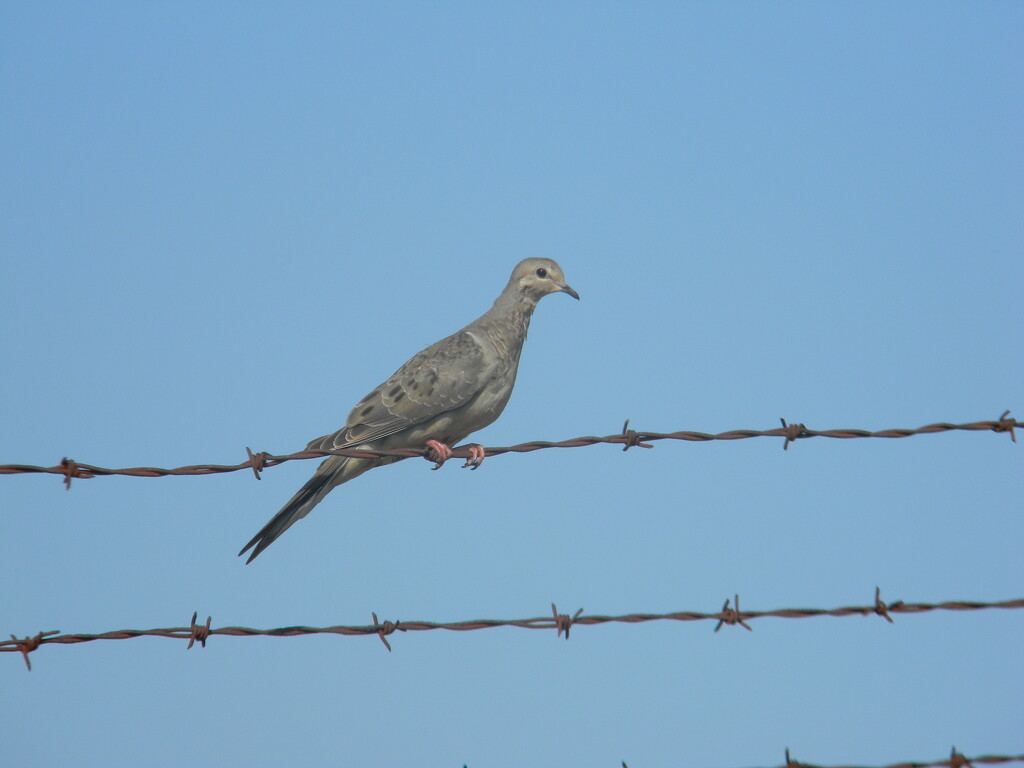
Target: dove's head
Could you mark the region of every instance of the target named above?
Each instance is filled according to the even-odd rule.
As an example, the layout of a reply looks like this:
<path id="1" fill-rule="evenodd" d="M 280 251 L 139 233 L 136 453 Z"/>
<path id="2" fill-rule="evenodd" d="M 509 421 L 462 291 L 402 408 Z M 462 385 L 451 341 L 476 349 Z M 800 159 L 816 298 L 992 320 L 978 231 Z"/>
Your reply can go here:
<path id="1" fill-rule="evenodd" d="M 578 300 L 580 295 L 566 283 L 561 267 L 554 260 L 543 258 L 529 258 L 522 261 L 515 267 L 509 282 L 509 286 L 516 286 L 519 292 L 528 296 L 535 302 L 545 295 L 557 292 L 563 292 Z"/>

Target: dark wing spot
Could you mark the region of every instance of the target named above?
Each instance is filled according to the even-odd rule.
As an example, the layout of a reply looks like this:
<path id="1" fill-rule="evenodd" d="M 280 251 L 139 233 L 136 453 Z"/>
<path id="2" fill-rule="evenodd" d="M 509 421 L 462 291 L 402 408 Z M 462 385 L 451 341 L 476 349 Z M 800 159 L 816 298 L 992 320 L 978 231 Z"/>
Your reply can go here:
<path id="1" fill-rule="evenodd" d="M 367 405 L 360 413 L 360 417 L 364 417 L 371 413 L 374 409 L 374 405 Z"/>
<path id="2" fill-rule="evenodd" d="M 394 398 L 394 402 L 396 403 L 400 401 L 404 396 L 404 392 L 399 392 Z"/>
<path id="3" fill-rule="evenodd" d="M 395 385 L 392 389 L 388 391 L 387 395 L 390 397 L 395 397 L 401 390 L 400 385 Z"/>

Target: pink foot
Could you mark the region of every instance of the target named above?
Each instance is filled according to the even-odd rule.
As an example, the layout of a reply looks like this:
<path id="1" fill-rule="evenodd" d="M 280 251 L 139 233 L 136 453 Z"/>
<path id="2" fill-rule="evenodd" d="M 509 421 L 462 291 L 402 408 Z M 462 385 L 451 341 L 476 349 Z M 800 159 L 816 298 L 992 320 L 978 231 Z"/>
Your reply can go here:
<path id="1" fill-rule="evenodd" d="M 429 439 L 424 442 L 429 450 L 426 456 L 428 459 L 437 462 L 433 468 L 435 470 L 439 469 L 452 455 L 452 449 L 444 443 L 433 439 Z"/>
<path id="2" fill-rule="evenodd" d="M 486 456 L 485 450 L 483 446 L 478 444 L 470 444 L 468 448 L 470 455 L 463 467 L 464 468 L 468 467 L 475 471 L 482 463 Z"/>

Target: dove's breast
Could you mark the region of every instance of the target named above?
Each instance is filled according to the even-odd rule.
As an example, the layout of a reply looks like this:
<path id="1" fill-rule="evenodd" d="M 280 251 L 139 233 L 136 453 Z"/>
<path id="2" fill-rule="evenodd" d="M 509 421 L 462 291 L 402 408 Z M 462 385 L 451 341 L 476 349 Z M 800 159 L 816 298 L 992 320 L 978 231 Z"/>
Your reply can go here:
<path id="1" fill-rule="evenodd" d="M 484 354 L 486 375 L 480 383 L 480 389 L 471 401 L 464 406 L 464 424 L 470 428 L 469 432 L 476 431 L 490 424 L 500 416 L 510 398 L 517 372 L 521 345 L 516 345 L 511 348 L 504 344 L 497 344 L 484 329 L 475 329 L 467 332 L 480 346 Z"/>

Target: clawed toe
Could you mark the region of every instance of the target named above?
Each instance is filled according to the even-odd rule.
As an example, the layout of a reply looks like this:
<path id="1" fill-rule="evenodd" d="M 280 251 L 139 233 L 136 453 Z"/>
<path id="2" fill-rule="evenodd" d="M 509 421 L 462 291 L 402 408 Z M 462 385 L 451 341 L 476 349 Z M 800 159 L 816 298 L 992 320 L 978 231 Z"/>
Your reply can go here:
<path id="1" fill-rule="evenodd" d="M 428 439 L 425 443 L 428 449 L 426 457 L 430 460 L 436 462 L 433 468 L 435 470 L 439 469 L 448 459 L 452 457 L 453 451 L 447 444 L 433 439 Z"/>
<path id="2" fill-rule="evenodd" d="M 476 444 L 472 444 L 468 446 L 469 453 L 471 454 L 462 468 L 469 468 L 473 470 L 477 469 L 482 463 L 486 456 L 486 452 L 483 446 Z"/>

